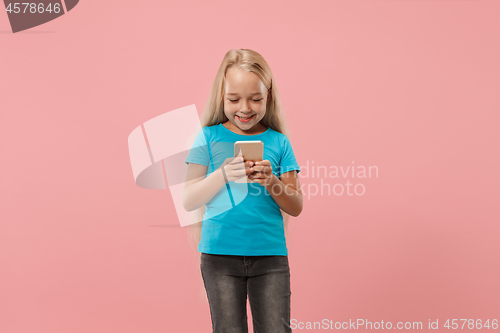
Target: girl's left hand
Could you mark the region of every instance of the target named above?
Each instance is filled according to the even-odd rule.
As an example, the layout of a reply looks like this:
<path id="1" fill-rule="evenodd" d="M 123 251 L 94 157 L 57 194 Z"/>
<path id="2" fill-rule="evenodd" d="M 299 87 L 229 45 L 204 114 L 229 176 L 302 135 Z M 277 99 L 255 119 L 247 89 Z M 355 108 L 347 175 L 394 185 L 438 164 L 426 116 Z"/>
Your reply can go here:
<path id="1" fill-rule="evenodd" d="M 271 184 L 272 179 L 273 175 L 272 170 L 273 172 L 272 166 L 269 160 L 261 160 L 263 161 L 254 162 L 254 166 L 253 167 L 254 171 L 255 172 L 248 176 L 250 180 L 254 181 L 258 183 L 262 186 L 266 186 Z"/>

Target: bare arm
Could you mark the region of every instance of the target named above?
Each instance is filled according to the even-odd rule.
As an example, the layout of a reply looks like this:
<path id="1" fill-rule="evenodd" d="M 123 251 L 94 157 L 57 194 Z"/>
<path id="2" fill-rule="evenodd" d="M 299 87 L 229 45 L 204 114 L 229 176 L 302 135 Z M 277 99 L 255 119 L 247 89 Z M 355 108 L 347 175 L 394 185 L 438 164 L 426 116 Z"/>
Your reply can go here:
<path id="1" fill-rule="evenodd" d="M 221 170 L 218 169 L 207 177 L 207 171 L 208 167 L 204 165 L 192 163 L 189 163 L 182 191 L 182 201 L 185 211 L 192 211 L 199 208 L 204 205 L 226 184 Z"/>
<path id="2" fill-rule="evenodd" d="M 273 198 L 280 208 L 288 214 L 295 217 L 299 215 L 303 208 L 303 199 L 297 174 L 295 170 L 281 174 L 279 179 L 273 175 L 273 179 L 270 184 L 266 187 Z"/>
<path id="3" fill-rule="evenodd" d="M 278 205 L 285 213 L 295 217 L 301 214 L 303 206 L 303 198 L 296 170 L 291 171 L 281 174 L 279 180 L 272 172 L 271 163 L 267 160 L 264 161 L 258 162 L 256 163 L 260 165 L 255 167 L 256 173 L 250 176 L 251 179 L 258 182 L 267 189 L 267 190 Z"/>

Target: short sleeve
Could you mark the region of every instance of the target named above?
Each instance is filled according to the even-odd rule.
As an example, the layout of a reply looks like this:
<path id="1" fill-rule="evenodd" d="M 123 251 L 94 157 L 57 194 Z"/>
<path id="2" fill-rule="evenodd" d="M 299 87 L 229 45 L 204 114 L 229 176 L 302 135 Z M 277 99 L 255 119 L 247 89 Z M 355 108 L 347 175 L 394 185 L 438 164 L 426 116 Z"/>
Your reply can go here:
<path id="1" fill-rule="evenodd" d="M 210 157 L 205 131 L 203 127 L 202 129 L 198 134 L 194 141 L 192 146 L 185 160 L 185 164 L 194 163 L 209 166 L 210 162 Z"/>
<path id="2" fill-rule="evenodd" d="M 278 169 L 278 176 L 284 173 L 295 170 L 299 173 L 300 172 L 300 168 L 297 162 L 294 154 L 293 149 L 289 140 L 288 137 L 284 136 L 280 161 L 280 165 Z"/>

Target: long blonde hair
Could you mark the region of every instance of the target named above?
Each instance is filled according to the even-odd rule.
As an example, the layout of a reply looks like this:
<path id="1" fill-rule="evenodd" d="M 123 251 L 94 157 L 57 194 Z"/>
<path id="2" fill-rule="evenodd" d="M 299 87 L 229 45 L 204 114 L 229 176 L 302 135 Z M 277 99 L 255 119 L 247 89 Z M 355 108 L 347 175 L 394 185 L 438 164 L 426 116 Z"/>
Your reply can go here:
<path id="1" fill-rule="evenodd" d="M 208 126 L 212 126 L 229 121 L 224 112 L 224 101 L 226 73 L 230 68 L 235 67 L 245 71 L 257 74 L 264 85 L 268 90 L 270 97 L 267 102 L 265 115 L 260 122 L 264 127 L 268 127 L 287 136 L 291 142 L 291 137 L 288 129 L 286 125 L 285 117 L 279 94 L 271 69 L 265 59 L 258 52 L 248 49 L 232 49 L 226 53 L 218 70 L 211 89 L 209 98 L 204 108 L 201 118 L 201 128 Z M 195 250 L 199 264 L 201 253 L 197 251 L 201 235 L 202 216 L 204 212 L 205 207 L 201 207 L 198 215 L 200 222 L 190 225 L 188 229 L 188 235 L 191 247 Z M 289 215 L 280 209 L 283 216 L 285 233 L 288 234 L 288 229 Z M 205 295 L 202 286 L 202 294 Z"/>

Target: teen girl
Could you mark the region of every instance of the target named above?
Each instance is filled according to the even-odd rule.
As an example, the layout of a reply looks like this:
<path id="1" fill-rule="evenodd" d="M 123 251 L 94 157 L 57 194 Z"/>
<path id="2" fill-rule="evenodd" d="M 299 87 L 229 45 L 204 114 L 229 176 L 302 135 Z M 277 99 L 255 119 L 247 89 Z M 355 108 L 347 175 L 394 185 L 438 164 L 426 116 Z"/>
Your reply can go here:
<path id="1" fill-rule="evenodd" d="M 290 272 L 285 235 L 288 215 L 297 216 L 302 212 L 303 200 L 297 175 L 300 171 L 290 143 L 279 96 L 270 67 L 262 56 L 254 51 L 246 49 L 230 50 L 225 56 L 212 86 L 210 97 L 201 119 L 202 127 L 186 159 L 188 169 L 183 189 L 183 205 L 189 211 L 206 207 L 203 216 L 198 250 L 201 254 L 200 267 L 210 307 L 213 331 L 232 333 L 248 332 L 246 305 L 248 295 L 253 320 L 254 332 L 265 333 L 291 332 L 290 321 Z M 234 141 L 260 140 L 264 145 L 263 161 L 244 160 L 244 156 L 234 157 Z M 234 181 L 247 175 L 249 183 L 235 183 Z"/>

